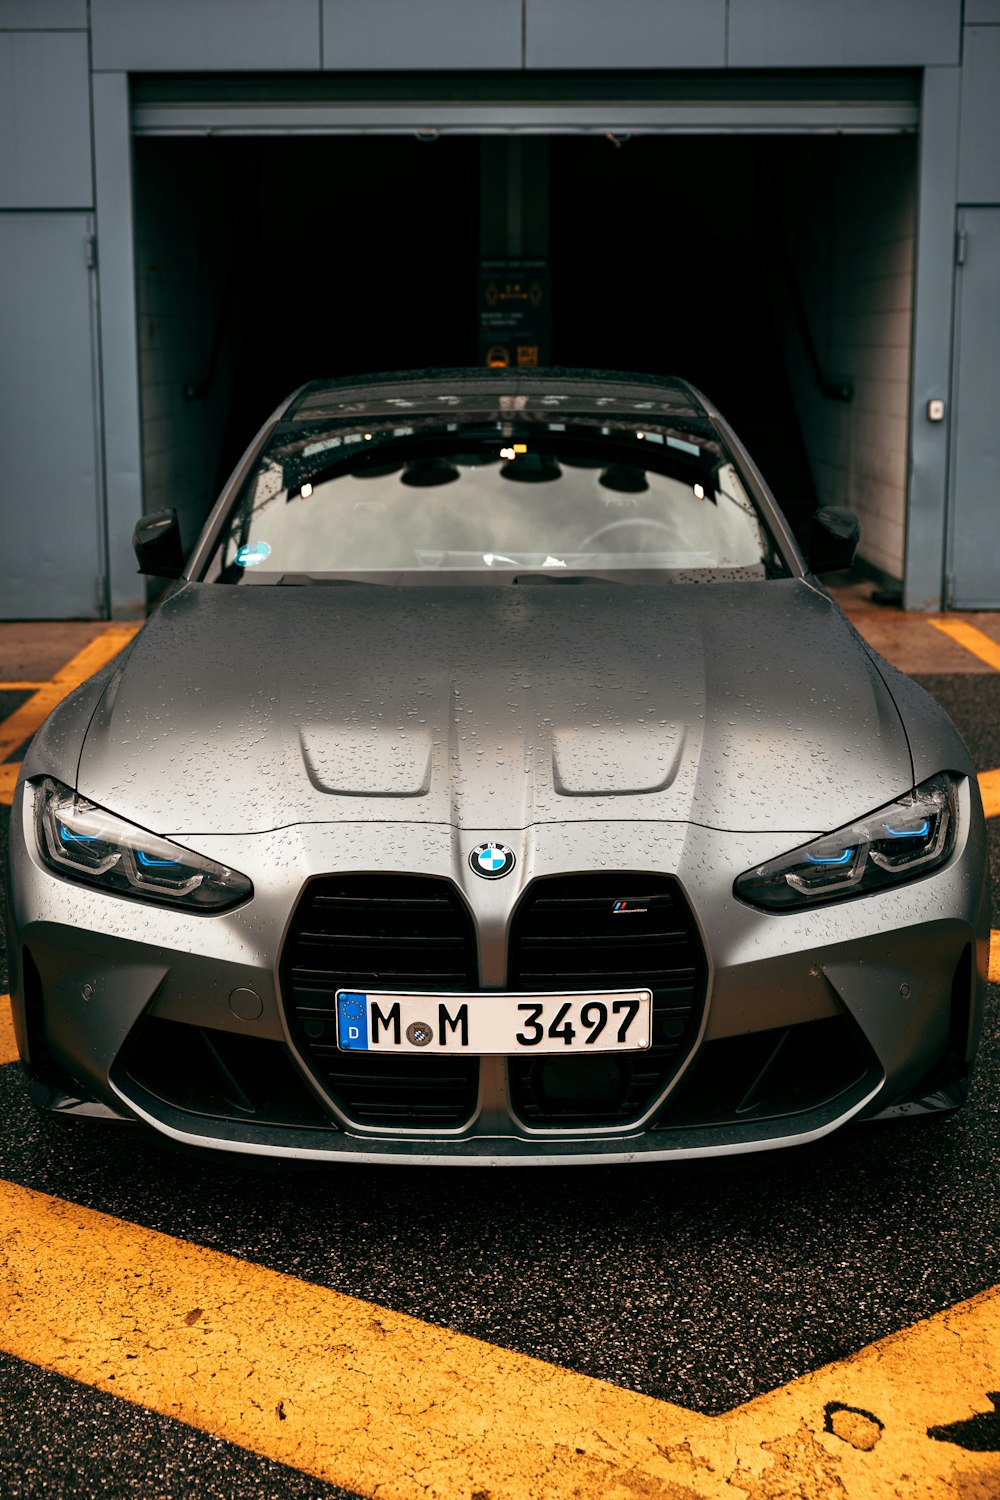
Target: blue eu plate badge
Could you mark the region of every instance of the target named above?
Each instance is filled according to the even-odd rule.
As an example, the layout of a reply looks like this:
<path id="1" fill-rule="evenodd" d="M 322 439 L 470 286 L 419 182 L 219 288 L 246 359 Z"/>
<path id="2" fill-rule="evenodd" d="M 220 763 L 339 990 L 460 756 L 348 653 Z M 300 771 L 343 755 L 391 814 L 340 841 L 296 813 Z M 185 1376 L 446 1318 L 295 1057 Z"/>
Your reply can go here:
<path id="1" fill-rule="evenodd" d="M 369 1050 L 366 996 L 360 993 L 339 993 L 337 999 L 338 1025 L 338 1040 L 340 1048 L 344 1050 Z"/>

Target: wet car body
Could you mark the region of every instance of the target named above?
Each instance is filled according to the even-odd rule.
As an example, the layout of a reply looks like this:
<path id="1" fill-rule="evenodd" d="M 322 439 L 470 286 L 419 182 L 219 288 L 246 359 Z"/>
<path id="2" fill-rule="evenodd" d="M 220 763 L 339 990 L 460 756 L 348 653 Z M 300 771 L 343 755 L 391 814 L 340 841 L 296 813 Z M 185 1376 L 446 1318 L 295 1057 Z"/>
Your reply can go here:
<path id="1" fill-rule="evenodd" d="M 78 690 L 49 720 L 31 747 L 13 803 L 10 882 L 15 1024 L 37 1104 L 60 1112 L 141 1121 L 180 1143 L 291 1157 L 480 1164 L 649 1160 L 765 1149 L 814 1139 L 851 1121 L 952 1107 L 961 1101 L 978 1038 L 988 943 L 985 839 L 975 774 L 955 729 L 928 697 L 869 650 L 807 568 L 752 463 L 711 405 L 681 382 L 472 372 L 309 386 L 274 416 L 225 492 L 185 571 L 123 658 Z M 613 566 L 578 574 L 558 557 L 501 559 L 503 567 L 328 576 L 281 573 L 262 586 L 225 587 L 240 547 L 254 566 L 263 543 L 220 540 L 263 452 L 286 452 L 277 528 L 320 487 L 323 432 L 399 445 L 424 485 L 411 443 L 422 419 L 443 432 L 441 405 L 460 427 L 467 411 L 497 423 L 497 442 L 543 446 L 555 416 L 589 422 L 587 442 L 673 432 L 680 463 L 699 462 L 694 492 L 721 486 L 717 440 L 737 468 L 774 553 L 766 570 Z M 344 1048 L 338 1006 L 352 993 L 459 998 L 474 1010 L 530 997 L 650 995 L 652 1032 L 644 1048 L 587 1055 L 579 1034 L 560 1051 L 465 1055 L 408 1046 L 357 1055 Z M 225 910 L 187 910 L 96 886 L 47 862 L 39 807 L 55 786 L 246 881 Z M 917 836 L 899 817 L 831 844 L 828 837 L 929 785 L 950 831 L 925 873 L 898 875 L 892 842 Z M 760 906 L 746 877 L 805 847 L 821 881 L 836 881 L 844 845 L 882 883 Z M 606 531 L 632 545 L 641 503 L 613 490 Z M 483 878 L 482 848 L 506 850 L 502 878 Z M 272 502 L 242 502 L 244 519 Z"/>

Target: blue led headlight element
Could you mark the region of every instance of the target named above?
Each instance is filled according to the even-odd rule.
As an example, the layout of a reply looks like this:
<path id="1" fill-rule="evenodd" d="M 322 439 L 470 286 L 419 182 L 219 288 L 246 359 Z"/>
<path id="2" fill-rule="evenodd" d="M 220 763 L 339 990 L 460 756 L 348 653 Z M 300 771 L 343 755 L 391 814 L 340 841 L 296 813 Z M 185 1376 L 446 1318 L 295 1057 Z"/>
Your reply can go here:
<path id="1" fill-rule="evenodd" d="M 34 785 L 36 839 L 39 856 L 49 869 L 63 878 L 93 885 L 115 895 L 204 912 L 219 912 L 240 904 L 253 896 L 253 886 L 247 877 L 216 862 L 149 833 L 109 813 L 49 777 Z"/>
<path id="2" fill-rule="evenodd" d="M 783 911 L 863 895 L 924 876 L 945 863 L 952 853 L 957 833 L 957 781 L 944 772 L 918 785 L 906 796 L 859 821 L 817 839 L 738 877 L 733 893 L 748 904 L 770 910 Z"/>

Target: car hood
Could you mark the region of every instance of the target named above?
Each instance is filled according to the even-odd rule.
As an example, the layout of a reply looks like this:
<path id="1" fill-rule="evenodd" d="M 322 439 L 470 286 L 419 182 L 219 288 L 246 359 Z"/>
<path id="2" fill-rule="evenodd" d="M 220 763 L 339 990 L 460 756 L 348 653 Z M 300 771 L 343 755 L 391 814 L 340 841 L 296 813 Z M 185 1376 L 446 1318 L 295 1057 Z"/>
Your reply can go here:
<path id="1" fill-rule="evenodd" d="M 833 603 L 801 580 L 642 588 L 600 583 L 463 588 L 330 585 L 288 587 L 185 585 L 164 603 L 141 632 L 103 696 L 84 743 L 77 784 L 82 795 L 150 830 L 173 836 L 264 831 L 301 822 L 393 820 L 501 831 L 549 821 L 672 820 L 746 832 L 830 830 L 902 793 L 913 779 L 907 742 L 893 700 L 855 633 Z"/>

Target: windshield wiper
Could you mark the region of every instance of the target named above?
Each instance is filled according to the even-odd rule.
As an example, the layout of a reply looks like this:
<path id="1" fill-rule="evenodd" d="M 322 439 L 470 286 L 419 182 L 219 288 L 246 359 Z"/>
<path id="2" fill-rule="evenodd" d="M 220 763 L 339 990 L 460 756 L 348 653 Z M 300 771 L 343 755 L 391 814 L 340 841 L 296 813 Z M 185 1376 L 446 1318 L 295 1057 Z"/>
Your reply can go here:
<path id="1" fill-rule="evenodd" d="M 513 585 L 530 584 L 575 585 L 587 583 L 596 583 L 619 582 L 619 579 L 598 574 L 546 571 L 540 572 L 519 573 L 512 578 Z"/>
<path id="2" fill-rule="evenodd" d="M 380 581 L 367 577 L 354 577 L 342 575 L 315 576 L 308 573 L 287 573 L 280 576 L 278 582 L 279 586 L 312 586 L 335 585 L 362 585 L 374 583 Z"/>

